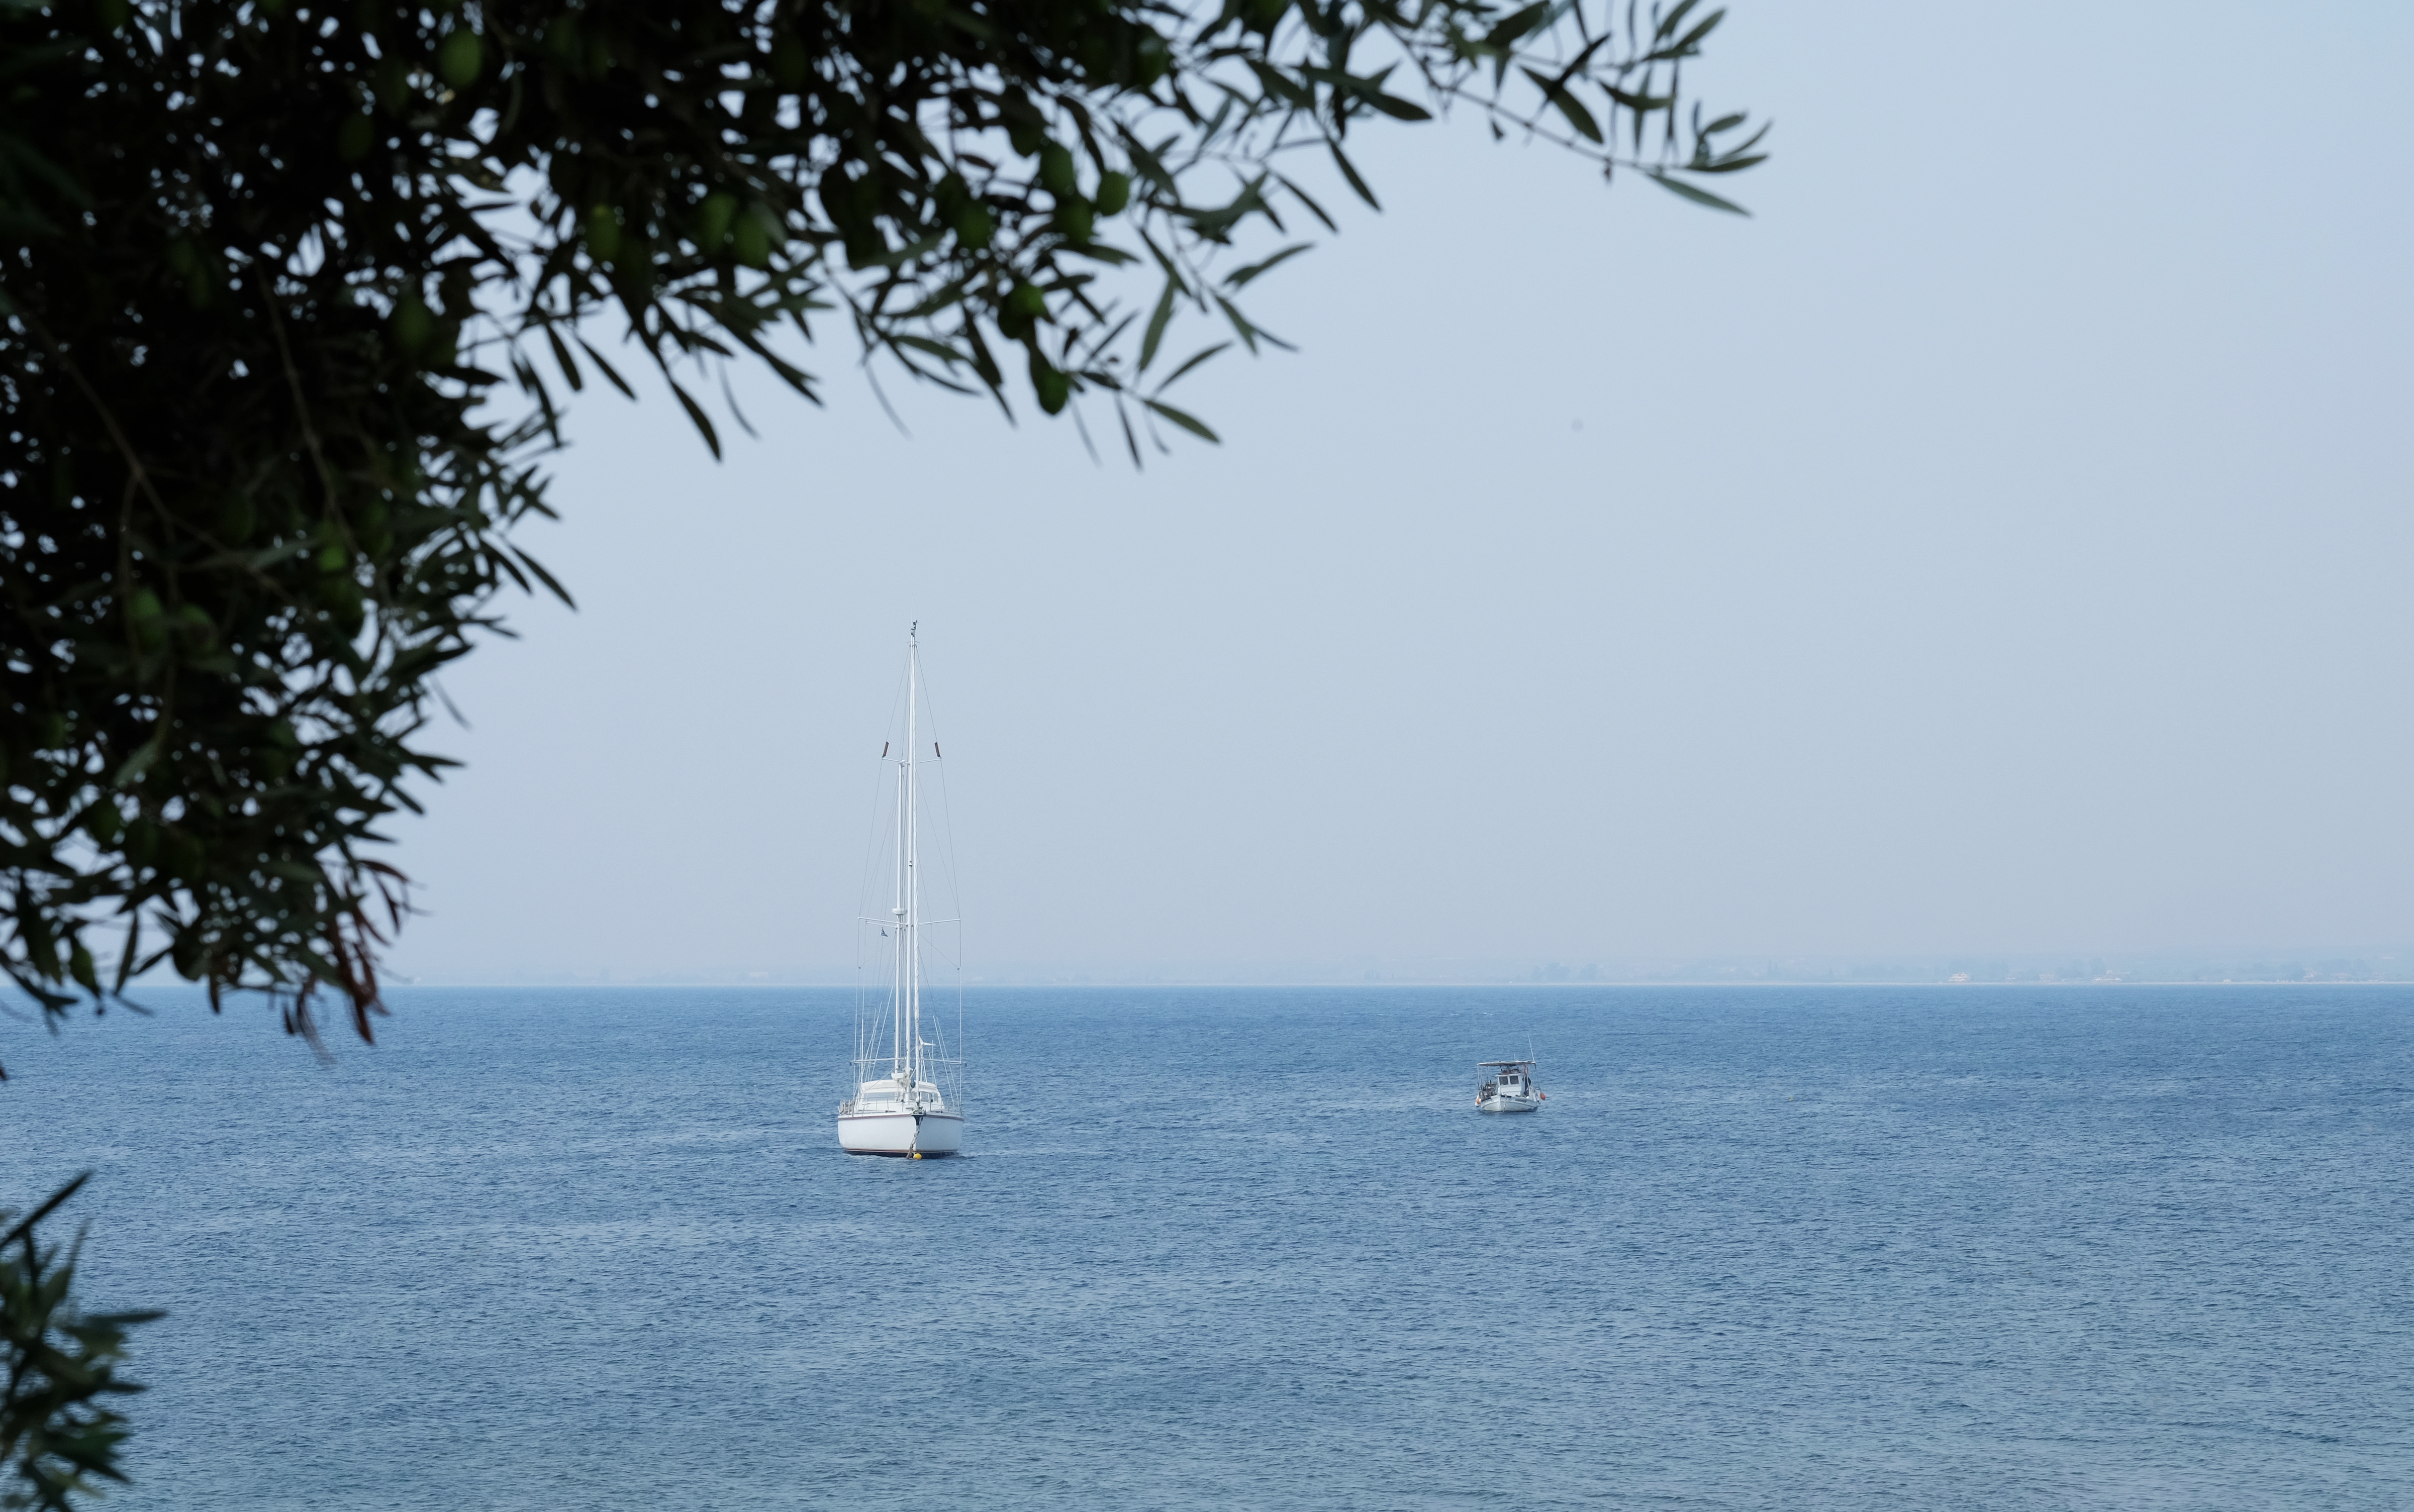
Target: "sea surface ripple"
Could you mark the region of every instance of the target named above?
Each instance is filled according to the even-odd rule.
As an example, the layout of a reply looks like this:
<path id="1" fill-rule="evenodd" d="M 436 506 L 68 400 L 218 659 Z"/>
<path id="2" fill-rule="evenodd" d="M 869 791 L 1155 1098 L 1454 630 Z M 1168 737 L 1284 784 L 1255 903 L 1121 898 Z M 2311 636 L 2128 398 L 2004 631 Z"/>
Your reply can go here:
<path id="1" fill-rule="evenodd" d="M 15 1207 L 91 1166 L 83 1290 L 92 1305 L 171 1309 L 139 1337 L 126 1512 L 215 1509 L 1464 1507 L 1943 1508 L 2397 1508 L 2414 1501 L 2414 993 L 2405 988 L 974 988 L 963 1006 L 974 1066 L 967 1156 L 921 1164 L 842 1156 L 833 1139 L 852 995 L 815 989 L 398 989 L 381 1044 L 319 1064 L 249 1008 L 215 1020 L 186 994 L 149 993 L 159 1015 L 7 1031 L 0 1101 L 0 1204 Z M 1473 1063 L 1534 1048 L 1550 1104 L 1530 1118 L 1475 1115 Z"/>

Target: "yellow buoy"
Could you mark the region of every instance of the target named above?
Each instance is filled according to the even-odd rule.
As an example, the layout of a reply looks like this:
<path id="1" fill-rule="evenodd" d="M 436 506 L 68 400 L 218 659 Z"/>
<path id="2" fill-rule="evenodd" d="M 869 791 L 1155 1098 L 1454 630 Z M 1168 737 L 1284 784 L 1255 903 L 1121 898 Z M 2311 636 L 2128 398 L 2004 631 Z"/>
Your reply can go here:
<path id="1" fill-rule="evenodd" d="M 922 1153 L 917 1150 L 911 1153 L 913 1159 L 918 1160 L 923 1158 Z"/>

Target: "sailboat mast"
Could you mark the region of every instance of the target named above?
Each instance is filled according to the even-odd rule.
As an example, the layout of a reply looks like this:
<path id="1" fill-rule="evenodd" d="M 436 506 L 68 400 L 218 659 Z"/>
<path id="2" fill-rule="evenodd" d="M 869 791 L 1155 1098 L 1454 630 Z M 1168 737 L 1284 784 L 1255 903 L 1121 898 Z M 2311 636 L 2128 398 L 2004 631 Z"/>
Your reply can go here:
<path id="1" fill-rule="evenodd" d="M 892 1077 L 897 1075 L 902 1060 L 904 1043 L 906 931 L 903 924 L 907 913 L 904 893 L 906 878 L 905 854 L 907 843 L 905 818 L 908 805 L 907 772 L 901 761 L 898 792 L 897 849 L 891 925 L 894 955 L 892 962 Z"/>
<path id="2" fill-rule="evenodd" d="M 921 1037 L 918 1022 L 920 971 L 917 926 L 919 921 L 917 858 L 918 836 L 918 803 L 916 764 L 918 739 L 918 622 L 909 630 L 908 738 L 905 756 L 905 835 L 903 898 L 907 912 L 904 922 L 905 953 L 905 1024 L 908 1053 L 908 1096 L 915 1096 L 921 1083 Z"/>

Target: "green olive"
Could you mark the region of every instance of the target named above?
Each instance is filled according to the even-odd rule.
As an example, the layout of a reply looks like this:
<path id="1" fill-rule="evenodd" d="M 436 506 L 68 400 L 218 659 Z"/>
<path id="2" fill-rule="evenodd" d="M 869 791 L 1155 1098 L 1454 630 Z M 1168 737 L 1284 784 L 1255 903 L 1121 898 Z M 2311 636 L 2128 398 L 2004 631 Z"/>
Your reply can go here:
<path id="1" fill-rule="evenodd" d="M 406 295 L 396 305 L 391 322 L 395 341 L 404 354 L 415 356 L 425 346 L 434 329 L 434 315 L 415 292 Z"/>
<path id="2" fill-rule="evenodd" d="M 477 79 L 483 67 L 483 49 L 478 33 L 467 27 L 459 27 L 450 33 L 440 46 L 438 56 L 438 73 L 447 83 L 457 89 L 466 87 Z"/>
<path id="3" fill-rule="evenodd" d="M 1030 357 L 1030 373 L 1039 404 L 1045 412 L 1051 415 L 1058 413 L 1065 408 L 1069 396 L 1069 380 L 1066 375 L 1057 369 L 1036 351 Z"/>
<path id="4" fill-rule="evenodd" d="M 1060 143 L 1050 142 L 1042 148 L 1039 156 L 1038 177 L 1041 186 L 1061 200 L 1073 194 L 1078 186 L 1078 178 L 1072 154 Z"/>
<path id="5" fill-rule="evenodd" d="M 708 255 L 717 252 L 727 239 L 738 204 L 735 197 L 723 191 L 715 191 L 708 196 L 699 208 L 697 227 L 699 246 Z"/>
<path id="6" fill-rule="evenodd" d="M 734 248 L 738 261 L 751 268 L 764 269 L 768 267 L 773 242 L 773 222 L 768 213 L 758 206 L 738 220 L 733 233 Z"/>
<path id="7" fill-rule="evenodd" d="M 619 250 L 620 232 L 618 218 L 609 206 L 598 204 L 591 209 L 587 218 L 585 239 L 590 255 L 599 260 L 610 261 Z"/>

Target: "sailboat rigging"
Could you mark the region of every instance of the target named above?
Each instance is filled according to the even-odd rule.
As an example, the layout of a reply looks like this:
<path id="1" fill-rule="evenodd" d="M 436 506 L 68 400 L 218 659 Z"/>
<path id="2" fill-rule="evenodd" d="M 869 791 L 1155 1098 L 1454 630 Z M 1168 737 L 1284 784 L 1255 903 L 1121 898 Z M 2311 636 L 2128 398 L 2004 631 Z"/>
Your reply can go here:
<path id="1" fill-rule="evenodd" d="M 850 1095 L 838 1106 L 840 1146 L 847 1152 L 925 1158 L 961 1152 L 965 1119 L 960 1083 L 961 1061 L 947 1055 L 936 1015 L 926 1012 L 922 935 L 931 925 L 955 923 L 924 916 L 920 878 L 921 782 L 918 764 L 920 686 L 917 622 L 908 638 L 905 741 L 895 759 L 894 864 L 888 917 L 864 917 L 858 926 L 874 926 L 888 946 L 891 984 L 885 1004 L 859 1001 Z M 883 746 L 885 760 L 894 742 Z"/>

